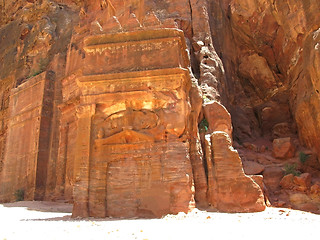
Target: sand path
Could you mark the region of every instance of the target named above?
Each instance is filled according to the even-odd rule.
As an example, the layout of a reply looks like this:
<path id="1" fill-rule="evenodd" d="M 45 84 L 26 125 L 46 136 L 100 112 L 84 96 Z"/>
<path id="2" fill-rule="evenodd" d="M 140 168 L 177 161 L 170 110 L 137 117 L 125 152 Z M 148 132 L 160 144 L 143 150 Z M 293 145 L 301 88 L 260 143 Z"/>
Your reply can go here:
<path id="1" fill-rule="evenodd" d="M 167 240 L 174 239 L 191 239 L 195 240 L 202 239 L 212 239 L 216 240 L 225 239 L 230 239 L 234 240 L 243 239 L 315 239 L 320 240 L 320 215 L 288 209 L 270 208 L 263 212 L 259 213 L 235 214 L 217 213 L 195 210 L 188 214 L 168 215 L 160 219 L 115 219 L 111 218 L 103 219 L 87 219 L 83 220 L 70 218 L 72 206 L 68 204 L 43 202 L 16 202 L 18 203 L 4 204 L 0 205 L 0 240 L 25 239 L 57 239 L 61 240 L 66 239 L 141 239 L 163 239 Z"/>

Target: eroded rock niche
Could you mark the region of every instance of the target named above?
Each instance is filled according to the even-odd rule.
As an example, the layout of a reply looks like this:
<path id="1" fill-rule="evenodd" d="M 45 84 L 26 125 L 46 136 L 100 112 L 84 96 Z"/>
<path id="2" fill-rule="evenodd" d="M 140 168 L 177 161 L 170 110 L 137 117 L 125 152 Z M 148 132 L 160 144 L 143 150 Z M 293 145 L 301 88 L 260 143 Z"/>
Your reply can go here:
<path id="1" fill-rule="evenodd" d="M 74 29 L 66 58 L 65 71 L 58 82 L 48 78 L 48 72 L 32 77 L 11 91 L 9 108 L 8 133 L 1 177 L 0 201 L 12 201 L 17 190 L 24 189 L 26 199 L 64 200 L 74 204 L 73 217 L 131 217 L 136 216 L 159 217 L 169 213 L 188 212 L 196 206 L 231 212 L 262 211 L 265 207 L 263 193 L 257 182 L 243 172 L 241 160 L 237 152 L 232 146 L 232 128 L 230 115 L 218 99 L 208 99 L 202 109 L 203 99 L 191 70 L 185 34 L 173 19 L 162 21 L 152 11 L 144 13 L 144 1 L 97 1 L 80 9 L 79 23 Z M 198 40 L 199 55 L 206 56 L 205 63 L 215 65 L 206 54 L 213 48 Z M 204 134 L 198 131 L 199 117 L 201 110 L 209 124 Z M 30 139 L 23 138 L 18 141 L 19 135 L 26 136 L 25 131 L 31 131 Z M 201 69 L 200 78 L 212 74 L 208 71 Z M 220 89 L 211 87 L 217 97 Z M 58 56 L 54 61 L 61 62 L 63 58 Z M 23 147 L 13 145 L 21 141 Z M 16 165 L 22 170 L 15 171 Z M 13 150 L 18 147 L 18 154 Z"/>

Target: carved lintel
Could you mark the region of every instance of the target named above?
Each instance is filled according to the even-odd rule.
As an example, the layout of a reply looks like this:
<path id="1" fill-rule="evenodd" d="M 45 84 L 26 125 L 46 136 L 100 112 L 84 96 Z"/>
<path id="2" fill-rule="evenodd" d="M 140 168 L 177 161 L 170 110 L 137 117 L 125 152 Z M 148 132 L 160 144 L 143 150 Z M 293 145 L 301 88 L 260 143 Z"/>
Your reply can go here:
<path id="1" fill-rule="evenodd" d="M 60 111 L 62 112 L 67 111 L 73 108 L 79 104 L 80 100 L 80 98 L 78 97 L 76 97 L 62 103 L 61 103 L 57 106 Z"/>
<path id="2" fill-rule="evenodd" d="M 89 105 L 82 105 L 78 106 L 76 110 L 76 114 L 77 118 L 84 118 L 93 116 L 95 113 L 96 108 L 96 104 L 91 104 Z"/>

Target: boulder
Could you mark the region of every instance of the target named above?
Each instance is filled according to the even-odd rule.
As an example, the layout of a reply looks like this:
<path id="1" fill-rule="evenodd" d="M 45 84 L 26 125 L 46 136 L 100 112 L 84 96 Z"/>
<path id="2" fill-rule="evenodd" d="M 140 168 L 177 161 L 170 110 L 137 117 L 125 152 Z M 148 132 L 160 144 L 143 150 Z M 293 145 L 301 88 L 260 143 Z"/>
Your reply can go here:
<path id="1" fill-rule="evenodd" d="M 276 202 L 275 201 L 273 205 L 277 207 L 284 207 L 287 203 L 284 201 L 280 200 Z"/>
<path id="2" fill-rule="evenodd" d="M 243 56 L 241 58 L 239 68 L 239 74 L 243 77 L 250 80 L 250 82 L 254 87 L 258 95 L 262 97 L 266 95 L 271 95 L 274 90 L 277 86 L 275 76 L 270 69 L 267 62 L 265 58 L 262 57 L 255 53 L 255 54 Z"/>
<path id="3" fill-rule="evenodd" d="M 290 194 L 289 199 L 290 197 L 290 202 L 295 205 L 297 206 L 305 204 L 311 202 L 311 199 L 304 193 L 292 193 L 294 194 Z"/>
<path id="4" fill-rule="evenodd" d="M 264 153 L 267 149 L 268 148 L 264 145 L 262 145 L 259 150 L 260 153 Z"/>
<path id="5" fill-rule="evenodd" d="M 290 137 L 286 138 L 282 138 L 274 139 L 273 142 L 273 156 L 276 158 L 282 159 L 289 158 L 293 157 L 295 154 L 295 147 Z"/>
<path id="6" fill-rule="evenodd" d="M 208 123 L 210 132 L 218 131 L 222 131 L 227 133 L 231 138 L 232 134 L 232 130 L 231 115 L 223 105 L 216 101 L 209 101 L 211 102 L 204 103 L 203 107 L 204 111 L 204 115 Z"/>
<path id="7" fill-rule="evenodd" d="M 319 209 L 317 205 L 311 202 L 307 202 L 309 203 L 305 203 L 298 206 L 298 210 L 299 209 L 303 211 L 313 212 L 317 212 Z"/>
<path id="8" fill-rule="evenodd" d="M 248 149 L 253 151 L 258 152 L 259 149 L 258 148 L 256 145 L 248 142 L 244 142 L 246 143 L 243 143 L 243 146 Z"/>
<path id="9" fill-rule="evenodd" d="M 304 173 L 299 176 L 295 176 L 293 179 L 293 181 L 296 186 L 296 190 L 301 191 L 306 191 L 310 188 L 311 184 L 311 175 L 308 173 Z"/>
<path id="10" fill-rule="evenodd" d="M 256 175 L 262 173 L 264 170 L 265 169 L 264 166 L 258 163 L 251 161 L 244 161 L 242 162 L 245 174 L 250 175 Z"/>
<path id="11" fill-rule="evenodd" d="M 295 186 L 293 182 L 294 176 L 293 174 L 289 174 L 287 175 L 286 175 L 282 178 L 280 182 L 280 186 L 284 189 L 294 189 Z"/>
<path id="12" fill-rule="evenodd" d="M 311 184 L 311 175 L 308 173 L 304 173 L 299 176 L 294 176 L 293 174 L 289 174 L 283 177 L 281 181 L 280 180 L 280 184 L 283 189 L 287 189 L 300 191 L 302 192 L 306 191 L 310 188 Z"/>
<path id="13" fill-rule="evenodd" d="M 311 186 L 310 191 L 312 194 L 316 194 L 320 193 L 320 183 L 315 183 L 315 184 Z"/>
<path id="14" fill-rule="evenodd" d="M 280 186 L 280 182 L 284 175 L 284 173 L 282 169 L 278 167 L 267 167 L 269 168 L 265 168 L 264 173 L 263 171 L 264 182 L 267 188 L 273 191 L 277 190 Z"/>

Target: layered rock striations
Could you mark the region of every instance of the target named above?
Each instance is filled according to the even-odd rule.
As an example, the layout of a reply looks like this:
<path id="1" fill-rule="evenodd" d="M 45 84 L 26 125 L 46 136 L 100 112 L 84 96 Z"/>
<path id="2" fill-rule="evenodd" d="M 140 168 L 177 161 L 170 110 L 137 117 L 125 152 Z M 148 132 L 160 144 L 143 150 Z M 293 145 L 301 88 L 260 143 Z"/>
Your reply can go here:
<path id="1" fill-rule="evenodd" d="M 226 105 L 231 113 L 234 127 L 234 137 L 238 143 L 256 142 L 257 137 L 265 141 L 258 141 L 258 147 L 273 149 L 274 154 L 270 156 L 270 151 L 254 153 L 247 154 L 248 150 L 241 150 L 241 154 L 247 158 L 266 165 L 266 176 L 269 176 L 269 168 L 273 168 L 272 164 L 280 164 L 273 157 L 282 159 L 281 164 L 285 174 L 289 166 L 296 166 L 297 170 L 304 172 L 308 163 L 301 160 L 301 153 L 309 152 L 308 148 L 319 157 L 319 143 L 317 135 L 318 118 L 317 113 L 319 99 L 317 93 L 318 70 L 316 70 L 319 21 L 319 4 L 314 1 L 247 1 L 228 0 L 224 1 L 211 1 L 210 8 L 214 16 L 210 19 L 216 49 L 223 62 L 228 87 L 225 92 L 228 96 L 229 101 Z M 276 148 L 281 146 L 277 143 L 286 138 L 290 138 L 290 151 L 280 153 Z M 313 180 L 314 184 L 319 181 L 317 172 L 309 168 L 308 172 L 313 172 Z M 276 155 L 277 150 L 282 156 Z M 274 146 L 266 141 L 272 141 Z M 275 186 L 270 186 L 271 190 Z"/>
<path id="2" fill-rule="evenodd" d="M 311 132 L 315 133 L 317 114 L 310 112 L 310 108 L 317 109 L 315 99 L 316 93 L 317 71 L 312 66 L 316 66 L 317 44 L 317 31 L 319 27 L 319 17 L 317 13 L 320 5 L 312 1 L 248 1 L 226 0 L 219 3 L 211 2 L 211 9 L 217 17 L 212 17 L 215 45 L 223 61 L 228 76 L 227 81 L 230 87 L 226 92 L 231 96 L 237 96 L 237 98 L 229 97 L 230 110 L 233 116 L 241 116 L 240 119 L 247 119 L 250 124 L 250 128 L 244 129 L 241 122 L 234 118 L 235 134 L 241 138 L 241 136 L 253 137 L 258 134 L 272 138 L 279 137 L 287 137 L 298 132 L 301 143 L 314 150 L 318 149 L 318 142 Z M 279 123 L 285 129 L 281 136 L 278 135 Z M 218 37 L 221 33 L 224 37 Z"/>
<path id="3" fill-rule="evenodd" d="M 16 192 L 23 192 L 25 200 L 41 199 L 74 202 L 73 216 L 116 217 L 148 216 L 157 217 L 170 213 L 187 212 L 195 206 L 230 212 L 262 211 L 265 207 L 263 192 L 273 204 L 284 195 L 280 185 L 286 164 L 298 162 L 301 150 L 313 157 L 298 166 L 302 172 L 312 172 L 310 187 L 306 189 L 316 195 L 319 143 L 317 135 L 318 79 L 317 67 L 319 4 L 313 1 L 254 1 L 222 0 L 218 1 L 200 0 L 159 1 L 153 0 L 44 1 L 2 1 L 1 6 L 0 98 L 0 201 L 14 201 Z M 249 176 L 244 173 L 241 160 L 248 173 L 263 173 L 264 181 L 261 176 Z M 253 171 L 251 166 L 259 166 L 259 171 Z M 295 200 L 295 192 L 287 198 Z M 280 197 L 273 197 L 279 191 Z"/>

